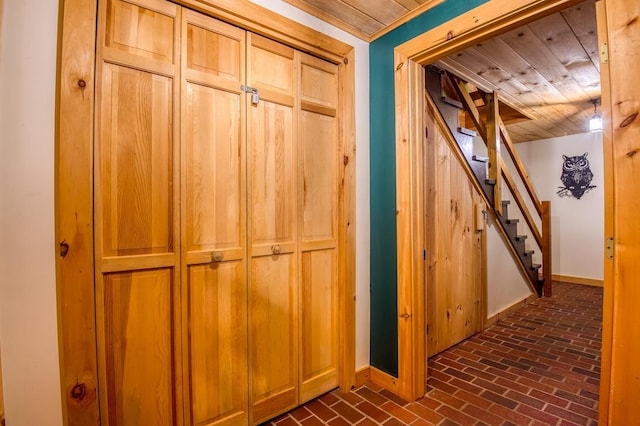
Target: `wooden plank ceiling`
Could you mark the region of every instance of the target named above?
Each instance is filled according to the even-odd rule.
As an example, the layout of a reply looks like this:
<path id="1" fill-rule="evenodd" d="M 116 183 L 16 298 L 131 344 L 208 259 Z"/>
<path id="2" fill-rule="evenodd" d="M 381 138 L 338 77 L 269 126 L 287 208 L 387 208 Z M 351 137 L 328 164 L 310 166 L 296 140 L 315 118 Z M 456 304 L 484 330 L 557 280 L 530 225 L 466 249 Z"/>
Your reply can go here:
<path id="1" fill-rule="evenodd" d="M 366 41 L 374 39 L 411 18 L 444 1 L 445 0 L 283 0 L 286 2 L 342 29 Z"/>
<path id="2" fill-rule="evenodd" d="M 601 94 L 595 11 L 595 0 L 588 0 L 577 5 L 468 48 L 439 61 L 438 65 L 487 92 L 497 91 L 504 103 L 522 113 L 525 119 L 505 121 L 510 134 L 515 142 L 529 141 L 587 132 L 589 119 L 595 114 L 592 100 L 599 99 Z"/>
<path id="3" fill-rule="evenodd" d="M 600 98 L 599 63 L 595 11 L 595 0 L 587 0 L 572 7 L 468 48 L 438 62 L 438 66 L 450 71 L 486 92 L 497 91 L 505 104 L 521 113 L 524 120 L 512 120 L 506 125 L 514 141 L 521 142 L 580 133 L 588 131 L 588 121 L 595 112 L 591 100 Z M 444 0 L 284 0 L 289 3 L 345 30 L 367 41 L 373 40 L 391 29 Z"/>

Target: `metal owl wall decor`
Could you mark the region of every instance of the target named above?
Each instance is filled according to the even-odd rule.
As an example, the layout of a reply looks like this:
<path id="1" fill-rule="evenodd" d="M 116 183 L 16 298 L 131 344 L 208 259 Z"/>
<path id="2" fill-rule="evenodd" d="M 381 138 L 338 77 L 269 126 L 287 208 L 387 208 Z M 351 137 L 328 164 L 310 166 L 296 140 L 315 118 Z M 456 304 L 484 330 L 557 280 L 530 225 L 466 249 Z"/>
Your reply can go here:
<path id="1" fill-rule="evenodd" d="M 560 197 L 571 196 L 579 199 L 587 192 L 596 187 L 595 185 L 590 185 L 593 178 L 593 174 L 590 168 L 589 162 L 587 158 L 588 152 L 582 155 L 576 156 L 569 156 L 563 155 L 563 160 L 562 173 L 560 178 L 563 185 L 559 187 L 557 193 Z"/>

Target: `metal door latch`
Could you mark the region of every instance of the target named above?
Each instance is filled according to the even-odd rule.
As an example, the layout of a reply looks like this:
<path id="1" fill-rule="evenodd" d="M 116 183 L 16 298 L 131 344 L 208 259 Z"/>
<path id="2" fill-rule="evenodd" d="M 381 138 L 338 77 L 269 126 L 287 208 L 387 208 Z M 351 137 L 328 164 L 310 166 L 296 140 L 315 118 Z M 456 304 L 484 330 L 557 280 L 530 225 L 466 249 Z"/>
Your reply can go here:
<path id="1" fill-rule="evenodd" d="M 249 86 L 243 85 L 241 87 L 242 92 L 251 93 L 251 101 L 253 105 L 257 105 L 259 103 L 260 99 L 259 92 L 257 88 L 253 88 Z"/>

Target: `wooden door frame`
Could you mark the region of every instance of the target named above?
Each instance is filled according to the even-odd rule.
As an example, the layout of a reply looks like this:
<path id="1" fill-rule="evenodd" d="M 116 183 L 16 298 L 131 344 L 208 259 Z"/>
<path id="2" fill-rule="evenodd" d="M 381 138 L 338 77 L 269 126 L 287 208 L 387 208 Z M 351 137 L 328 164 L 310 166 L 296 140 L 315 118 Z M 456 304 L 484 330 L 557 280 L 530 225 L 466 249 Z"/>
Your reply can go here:
<path id="1" fill-rule="evenodd" d="M 414 400 L 424 395 L 426 391 L 425 286 L 423 251 L 426 246 L 423 191 L 424 144 L 423 101 L 424 91 L 423 66 L 434 62 L 466 47 L 580 2 L 580 0 L 491 0 L 396 47 L 394 55 L 395 94 L 396 164 L 397 254 L 398 329 L 398 380 L 381 380 L 380 384 L 394 391 L 407 400 Z"/>
<path id="2" fill-rule="evenodd" d="M 59 25 L 56 92 L 55 153 L 55 224 L 56 246 L 56 272 L 59 346 L 63 419 L 67 425 L 100 425 L 100 417 L 97 390 L 98 375 L 95 333 L 93 229 L 93 132 L 95 89 L 95 63 L 97 0 L 61 0 L 59 4 Z M 338 330 L 339 336 L 339 387 L 348 392 L 355 384 L 355 83 L 355 53 L 353 47 L 245 0 L 177 0 L 182 5 L 332 62 L 339 66 L 339 138 L 340 154 L 343 159 L 339 177 L 341 184 L 338 242 L 341 254 L 339 258 Z"/>

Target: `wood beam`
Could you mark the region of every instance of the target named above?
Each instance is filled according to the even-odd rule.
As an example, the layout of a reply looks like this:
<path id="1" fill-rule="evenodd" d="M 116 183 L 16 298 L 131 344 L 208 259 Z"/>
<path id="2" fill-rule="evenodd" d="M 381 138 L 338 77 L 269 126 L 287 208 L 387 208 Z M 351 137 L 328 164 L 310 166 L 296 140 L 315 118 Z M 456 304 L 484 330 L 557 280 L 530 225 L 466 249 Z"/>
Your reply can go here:
<path id="1" fill-rule="evenodd" d="M 543 295 L 546 297 L 552 297 L 552 251 L 551 216 L 551 205 L 550 201 L 543 201 L 541 204 L 542 215 L 541 213 L 542 223 L 542 243 L 541 247 L 542 255 L 543 275 L 544 279 L 543 290 Z"/>

